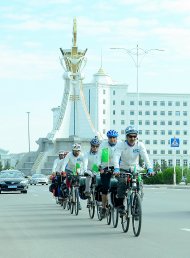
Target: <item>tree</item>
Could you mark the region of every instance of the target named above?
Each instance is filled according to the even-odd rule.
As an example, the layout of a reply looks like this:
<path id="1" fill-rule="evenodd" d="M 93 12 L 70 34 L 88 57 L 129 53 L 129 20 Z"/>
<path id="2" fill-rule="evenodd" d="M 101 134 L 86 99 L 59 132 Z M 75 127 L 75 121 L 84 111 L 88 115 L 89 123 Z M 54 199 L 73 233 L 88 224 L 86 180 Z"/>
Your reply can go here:
<path id="1" fill-rule="evenodd" d="M 163 171 L 168 167 L 167 164 L 166 160 L 164 160 L 164 161 L 161 165 L 161 170 Z"/>
<path id="2" fill-rule="evenodd" d="M 10 169 L 10 164 L 8 160 L 7 159 L 5 166 L 4 165 L 4 170 L 9 169 Z"/>
<path id="3" fill-rule="evenodd" d="M 3 167 L 1 160 L 0 163 L 0 171 L 2 171 Z"/>
<path id="4" fill-rule="evenodd" d="M 154 169 L 155 172 L 159 172 L 160 170 L 160 164 L 157 162 L 156 162 L 153 169 Z"/>

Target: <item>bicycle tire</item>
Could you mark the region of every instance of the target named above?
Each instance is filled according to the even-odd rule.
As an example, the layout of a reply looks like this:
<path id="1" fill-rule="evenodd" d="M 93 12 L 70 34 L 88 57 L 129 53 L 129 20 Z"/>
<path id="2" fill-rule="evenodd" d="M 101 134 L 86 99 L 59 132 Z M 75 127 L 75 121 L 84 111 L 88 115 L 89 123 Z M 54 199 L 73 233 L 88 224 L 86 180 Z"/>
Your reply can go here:
<path id="1" fill-rule="evenodd" d="M 141 198 L 138 193 L 134 193 L 136 194 L 133 194 L 132 201 L 131 214 L 132 212 L 132 220 L 133 232 L 136 237 L 140 235 L 141 229 L 142 217 L 142 213 Z"/>
<path id="2" fill-rule="evenodd" d="M 67 200 L 66 198 L 63 202 L 63 209 L 65 210 L 67 206 Z"/>
<path id="3" fill-rule="evenodd" d="M 113 206 L 111 210 L 112 216 L 112 223 L 114 228 L 116 228 L 118 226 L 118 222 L 119 214 L 118 209 L 114 207 Z"/>
<path id="4" fill-rule="evenodd" d="M 107 209 L 107 217 L 106 215 L 107 219 L 107 225 L 110 225 L 111 223 L 112 214 L 111 213 L 111 206 L 109 205 Z"/>
<path id="5" fill-rule="evenodd" d="M 93 193 L 91 193 L 91 195 L 89 199 L 88 200 L 88 209 L 90 218 L 93 219 L 95 214 L 95 197 Z"/>
<path id="6" fill-rule="evenodd" d="M 103 220 L 102 219 L 101 211 L 102 207 L 102 206 L 98 204 L 96 205 L 97 209 L 97 216 L 99 221 Z"/>
<path id="7" fill-rule="evenodd" d="M 75 215 L 77 216 L 79 212 L 79 197 L 78 188 L 75 188 L 75 206 L 74 204 L 75 208 Z"/>

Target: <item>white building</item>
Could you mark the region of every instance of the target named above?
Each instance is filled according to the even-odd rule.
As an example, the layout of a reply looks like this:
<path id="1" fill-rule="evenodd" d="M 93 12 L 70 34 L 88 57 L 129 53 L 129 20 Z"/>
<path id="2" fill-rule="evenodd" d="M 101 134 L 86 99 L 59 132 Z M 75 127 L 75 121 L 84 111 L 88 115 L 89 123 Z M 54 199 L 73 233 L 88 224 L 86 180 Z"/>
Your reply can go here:
<path id="1" fill-rule="evenodd" d="M 171 94 L 149 93 L 140 93 L 138 97 L 136 93 L 132 93 L 128 92 L 128 85 L 115 83 L 110 76 L 106 74 L 101 67 L 98 72 L 94 76 L 92 82 L 84 84 L 83 88 L 89 113 L 96 129 L 98 131 L 106 138 L 106 132 L 110 129 L 114 129 L 118 131 L 121 139 L 125 138 L 124 130 L 129 125 L 135 125 L 139 130 L 139 138 L 145 143 L 153 165 L 157 162 L 161 164 L 166 161 L 169 167 L 170 166 L 174 165 L 176 158 L 176 164 L 182 166 L 190 166 L 190 94 Z M 180 146 L 176 148 L 171 147 L 170 140 L 175 137 L 180 139 Z M 137 105 L 137 100 L 139 100 L 139 105 Z"/>

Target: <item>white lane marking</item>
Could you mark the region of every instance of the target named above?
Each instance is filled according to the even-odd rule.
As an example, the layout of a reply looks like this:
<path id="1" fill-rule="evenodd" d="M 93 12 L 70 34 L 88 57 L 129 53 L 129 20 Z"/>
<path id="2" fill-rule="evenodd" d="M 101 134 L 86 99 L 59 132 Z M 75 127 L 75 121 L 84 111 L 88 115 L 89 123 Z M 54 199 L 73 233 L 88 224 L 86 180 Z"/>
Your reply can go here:
<path id="1" fill-rule="evenodd" d="M 185 231 L 190 232 L 190 229 L 188 228 L 182 228 L 181 230 Z"/>

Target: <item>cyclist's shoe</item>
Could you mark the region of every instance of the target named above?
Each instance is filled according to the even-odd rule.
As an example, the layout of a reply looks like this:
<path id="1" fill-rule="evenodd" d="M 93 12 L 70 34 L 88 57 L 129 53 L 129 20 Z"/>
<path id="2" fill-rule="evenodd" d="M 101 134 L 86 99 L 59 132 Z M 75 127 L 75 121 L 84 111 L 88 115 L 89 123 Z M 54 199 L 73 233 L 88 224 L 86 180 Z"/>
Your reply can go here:
<path id="1" fill-rule="evenodd" d="M 89 193 L 91 192 L 85 192 L 85 196 L 89 198 L 91 194 Z"/>
<path id="2" fill-rule="evenodd" d="M 101 213 L 101 217 L 102 219 L 106 217 L 106 208 L 102 208 Z"/>
<path id="3" fill-rule="evenodd" d="M 134 216 L 134 220 L 137 221 L 139 220 L 139 216 L 135 215 L 137 216 Z"/>
<path id="4" fill-rule="evenodd" d="M 79 202 L 79 210 L 82 210 L 81 204 Z"/>
<path id="5" fill-rule="evenodd" d="M 121 215 L 125 215 L 126 214 L 125 209 L 125 207 L 123 205 L 118 207 L 118 211 L 120 214 Z"/>

